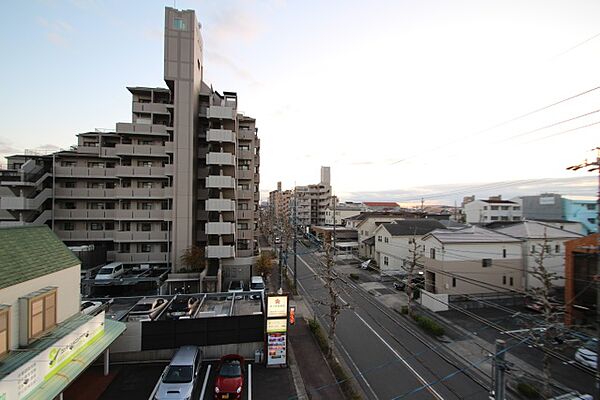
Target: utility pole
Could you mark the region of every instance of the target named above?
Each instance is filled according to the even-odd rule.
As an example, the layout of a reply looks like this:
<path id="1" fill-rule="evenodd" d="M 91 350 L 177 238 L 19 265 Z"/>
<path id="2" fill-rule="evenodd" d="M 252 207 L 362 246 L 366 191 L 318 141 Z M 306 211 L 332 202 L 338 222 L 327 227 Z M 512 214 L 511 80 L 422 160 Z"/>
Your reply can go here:
<path id="1" fill-rule="evenodd" d="M 598 184 L 597 205 L 596 203 L 597 211 L 596 221 L 597 223 L 597 233 L 600 233 L 600 147 L 592 149 L 596 151 L 596 162 L 589 162 L 586 160 L 580 164 L 568 167 L 567 170 L 577 171 L 582 168 L 588 168 L 589 166 L 588 172 L 598 171 Z M 600 338 L 600 243 L 596 243 L 596 257 L 597 261 L 596 274 L 593 278 L 596 282 L 597 295 L 596 300 L 596 321 L 597 337 Z M 594 395 L 594 400 L 600 400 L 600 362 L 596 362 L 597 366 L 595 376 L 596 389 Z M 598 358 L 600 354 L 600 340 L 597 340 L 596 354 Z"/>
<path id="2" fill-rule="evenodd" d="M 494 400 L 505 400 L 506 387 L 505 372 L 506 368 L 505 363 L 505 354 L 506 342 L 500 339 L 496 339 L 495 345 L 494 366 Z"/>
<path id="3" fill-rule="evenodd" d="M 336 252 L 336 206 L 337 198 L 334 196 L 332 196 L 333 202 L 333 260 L 335 264 Z"/>
<path id="4" fill-rule="evenodd" d="M 294 210 L 293 219 L 294 217 L 293 224 L 294 234 L 293 241 L 294 263 L 293 262 L 294 274 L 294 290 L 298 291 L 297 290 L 297 205 L 296 190 L 294 190 Z"/>

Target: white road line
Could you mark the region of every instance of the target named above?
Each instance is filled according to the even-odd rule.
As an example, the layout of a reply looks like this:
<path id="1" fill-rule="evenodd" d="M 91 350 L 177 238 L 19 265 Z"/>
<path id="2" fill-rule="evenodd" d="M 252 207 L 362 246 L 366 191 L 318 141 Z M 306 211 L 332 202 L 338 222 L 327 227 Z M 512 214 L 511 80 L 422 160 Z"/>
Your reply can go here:
<path id="1" fill-rule="evenodd" d="M 203 400 L 204 398 L 207 384 L 210 373 L 211 367 L 213 365 L 209 364 L 207 369 L 201 392 L 200 395 L 199 400 Z"/>
<path id="2" fill-rule="evenodd" d="M 252 398 L 252 364 L 249 363 L 248 366 L 248 396 L 248 400 L 251 400 Z"/>
<path id="3" fill-rule="evenodd" d="M 376 330 L 369 325 L 358 313 L 354 312 L 354 313 L 374 334 L 390 349 L 403 364 L 415 375 L 423 385 L 429 385 L 429 383 L 408 363 L 406 361 L 401 355 L 397 352 L 378 334 Z M 442 400 L 444 399 L 432 386 L 427 386 L 427 388 L 437 399 Z"/>
<path id="4" fill-rule="evenodd" d="M 362 372 L 355 363 L 354 361 L 345 348 L 341 343 L 341 342 L 338 338 L 337 342 L 338 341 L 337 345 L 342 349 L 346 356 L 352 364 L 355 369 L 358 373 L 358 374 L 366 385 L 375 399 L 379 400 L 379 398 L 376 394 L 371 386 L 365 378 Z"/>

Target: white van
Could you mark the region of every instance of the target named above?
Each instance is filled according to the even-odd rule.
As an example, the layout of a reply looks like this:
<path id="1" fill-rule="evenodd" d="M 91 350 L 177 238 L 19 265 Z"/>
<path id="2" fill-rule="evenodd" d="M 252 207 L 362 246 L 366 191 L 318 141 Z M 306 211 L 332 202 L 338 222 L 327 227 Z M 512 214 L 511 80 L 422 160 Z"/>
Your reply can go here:
<path id="1" fill-rule="evenodd" d="M 251 279 L 250 286 L 250 290 L 253 291 L 262 291 L 264 296 L 265 289 L 266 289 L 264 281 L 262 277 L 263 276 L 252 276 Z M 251 298 L 256 299 L 260 298 L 260 294 L 253 294 L 252 293 Z"/>
<path id="2" fill-rule="evenodd" d="M 197 380 L 201 366 L 201 354 L 200 349 L 196 346 L 181 346 L 177 351 L 162 375 L 152 398 L 155 400 L 170 400 L 181 399 L 181 400 L 194 398 L 198 395 L 197 390 Z"/>
<path id="3" fill-rule="evenodd" d="M 115 279 L 119 277 L 124 274 L 124 270 L 123 263 L 119 262 L 115 262 L 108 264 L 101 268 L 98 272 L 95 278 L 96 281 L 106 280 L 111 279 Z"/>

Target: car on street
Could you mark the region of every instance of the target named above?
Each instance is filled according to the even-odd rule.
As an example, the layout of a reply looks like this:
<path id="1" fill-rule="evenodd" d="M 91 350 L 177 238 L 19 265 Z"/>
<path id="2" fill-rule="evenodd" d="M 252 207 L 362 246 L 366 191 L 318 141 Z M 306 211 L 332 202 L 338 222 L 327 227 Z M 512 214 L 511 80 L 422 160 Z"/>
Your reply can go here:
<path id="1" fill-rule="evenodd" d="M 214 394 L 214 400 L 240 400 L 241 398 L 244 385 L 244 359 L 242 356 L 235 354 L 230 354 L 222 357 L 217 368 L 217 375 L 215 379 Z"/>
<path id="2" fill-rule="evenodd" d="M 188 400 L 197 397 L 197 380 L 201 364 L 201 354 L 200 349 L 196 346 L 181 346 L 177 351 L 162 375 L 153 397 L 154 400 Z"/>
<path id="3" fill-rule="evenodd" d="M 262 277 L 263 276 L 252 276 L 251 279 L 250 286 L 250 290 L 253 291 L 261 291 L 264 297 L 265 287 L 265 283 Z M 255 293 L 251 295 L 252 300 L 253 299 L 260 299 L 261 297 L 260 293 Z"/>
<path id="4" fill-rule="evenodd" d="M 576 361 L 586 366 L 595 370 L 597 367 L 597 347 L 598 339 L 594 338 L 594 339 L 589 340 L 581 347 L 576 351 L 575 356 Z"/>

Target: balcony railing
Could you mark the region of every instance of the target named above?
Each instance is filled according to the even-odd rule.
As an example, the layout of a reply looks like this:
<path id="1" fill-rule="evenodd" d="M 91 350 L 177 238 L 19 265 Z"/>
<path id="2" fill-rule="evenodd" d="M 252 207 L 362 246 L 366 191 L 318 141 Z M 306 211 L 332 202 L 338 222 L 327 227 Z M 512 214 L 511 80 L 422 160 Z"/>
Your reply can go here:
<path id="1" fill-rule="evenodd" d="M 55 188 L 55 197 L 60 198 L 83 198 L 87 199 L 94 198 L 114 198 L 116 193 L 116 189 L 92 188 Z"/>
<path id="2" fill-rule="evenodd" d="M 114 261 L 118 262 L 133 263 L 162 263 L 167 262 L 167 258 L 169 253 L 163 252 L 152 252 L 148 253 L 114 253 Z"/>
<path id="3" fill-rule="evenodd" d="M 116 210 L 116 219 L 121 220 L 153 220 L 168 221 L 172 219 L 173 215 L 173 210 Z"/>
<path id="4" fill-rule="evenodd" d="M 118 144 L 115 146 L 116 154 L 120 155 L 141 156 L 166 156 L 166 146 L 162 146 L 161 144 L 151 145 L 124 144 L 123 144 Z"/>
<path id="5" fill-rule="evenodd" d="M 115 175 L 118 176 L 153 177 L 166 177 L 166 167 L 153 167 L 131 166 L 117 166 L 115 169 Z"/>
<path id="6" fill-rule="evenodd" d="M 210 106 L 207 111 L 208 118 L 229 119 L 235 119 L 235 111 L 232 107 L 222 106 Z"/>
<path id="7" fill-rule="evenodd" d="M 116 178 L 116 168 L 86 167 L 70 167 L 56 166 L 55 169 L 55 175 L 58 177 L 81 177 L 104 178 Z"/>
<path id="8" fill-rule="evenodd" d="M 55 215 L 55 219 L 62 220 L 74 220 L 83 219 L 100 220 L 105 219 L 114 220 L 116 215 L 116 210 L 104 210 L 94 209 L 90 210 L 86 209 L 82 210 L 74 209 L 58 209 L 54 211 Z"/>
<path id="9" fill-rule="evenodd" d="M 139 231 L 116 231 L 115 234 L 115 241 L 120 242 L 132 241 L 136 242 L 141 241 L 156 241 L 163 242 L 168 240 L 168 231 L 145 231 L 147 232 Z"/>
<path id="10" fill-rule="evenodd" d="M 207 133 L 207 141 L 218 142 L 227 142 L 234 143 L 235 141 L 234 133 L 230 130 L 218 129 L 209 129 Z"/>
<path id="11" fill-rule="evenodd" d="M 207 165 L 235 165 L 236 161 L 234 155 L 229 153 L 215 152 L 210 152 L 207 154 L 206 161 Z"/>
<path id="12" fill-rule="evenodd" d="M 207 248 L 207 258 L 231 258 L 235 256 L 235 251 L 233 246 L 229 245 L 225 245 L 221 246 L 217 245 L 208 245 Z"/>
<path id="13" fill-rule="evenodd" d="M 113 230 L 92 231 L 82 230 L 65 231 L 63 230 L 55 230 L 55 232 L 60 239 L 64 241 L 67 240 L 113 240 L 115 231 Z"/>
<path id="14" fill-rule="evenodd" d="M 115 189 L 115 196 L 119 198 L 171 198 L 173 195 L 173 187 L 166 187 L 164 188 L 119 188 Z"/>
<path id="15" fill-rule="evenodd" d="M 221 212 L 226 211 L 235 211 L 235 203 L 233 200 L 223 199 L 208 199 L 205 203 L 205 207 L 207 211 L 217 211 Z"/>
<path id="16" fill-rule="evenodd" d="M 205 228 L 206 234 L 211 235 L 229 235 L 235 233 L 235 225 L 230 222 L 207 222 Z"/>
<path id="17" fill-rule="evenodd" d="M 235 188 L 235 178 L 228 176 L 220 176 L 212 175 L 207 177 L 206 182 L 206 188 Z"/>

